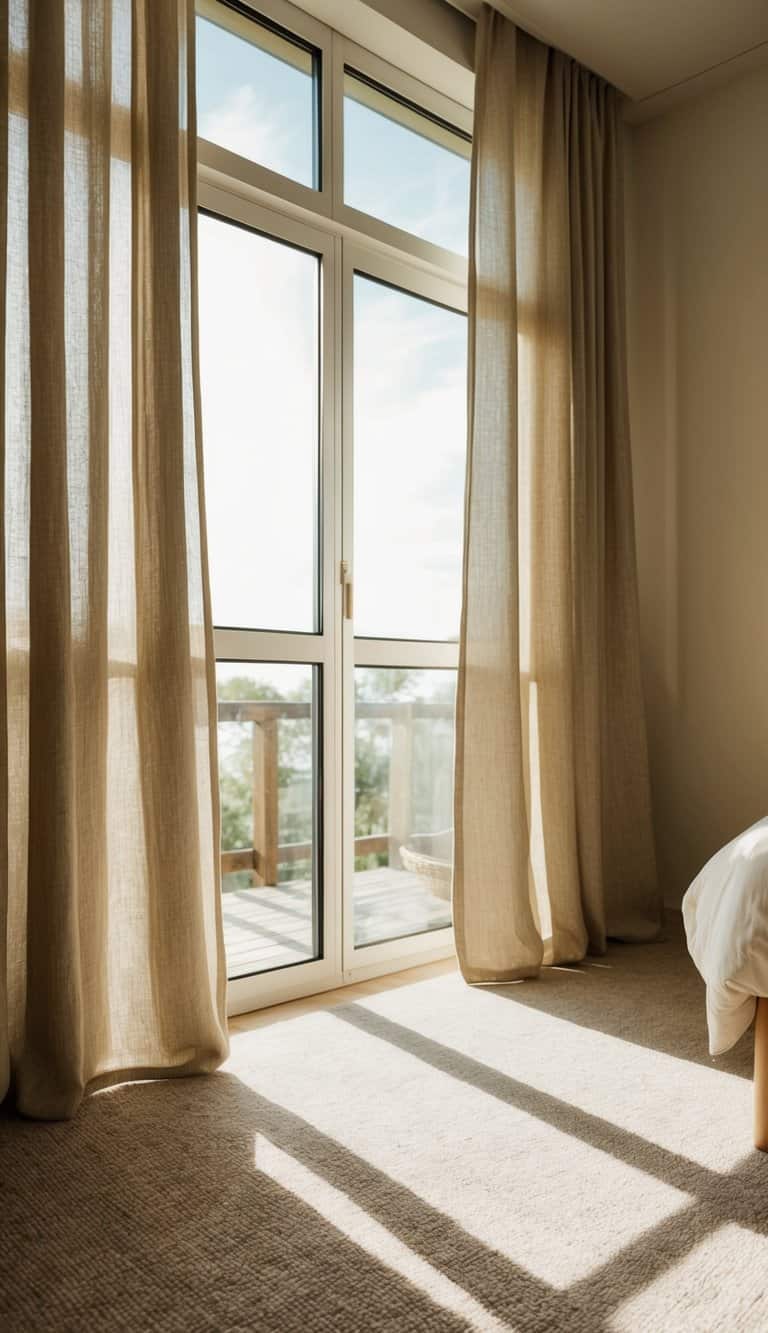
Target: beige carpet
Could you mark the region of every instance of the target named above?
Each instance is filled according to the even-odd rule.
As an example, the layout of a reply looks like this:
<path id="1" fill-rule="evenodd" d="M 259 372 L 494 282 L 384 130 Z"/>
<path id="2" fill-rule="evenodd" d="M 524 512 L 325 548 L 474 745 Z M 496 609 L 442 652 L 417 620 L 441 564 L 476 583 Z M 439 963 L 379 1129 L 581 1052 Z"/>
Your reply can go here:
<path id="1" fill-rule="evenodd" d="M 667 944 L 613 948 L 605 959 L 508 988 L 467 990 L 454 973 L 389 988 L 338 1007 L 277 1019 L 236 1037 L 228 1070 L 208 1079 L 124 1086 L 95 1096 L 69 1126 L 0 1121 L 0 1328 L 16 1333 L 32 1330 L 273 1330 L 282 1333 L 466 1330 L 652 1331 L 768 1329 L 768 1157 L 750 1151 L 750 1040 L 714 1066 L 706 1054 L 702 987 L 686 960 L 676 925 Z"/>

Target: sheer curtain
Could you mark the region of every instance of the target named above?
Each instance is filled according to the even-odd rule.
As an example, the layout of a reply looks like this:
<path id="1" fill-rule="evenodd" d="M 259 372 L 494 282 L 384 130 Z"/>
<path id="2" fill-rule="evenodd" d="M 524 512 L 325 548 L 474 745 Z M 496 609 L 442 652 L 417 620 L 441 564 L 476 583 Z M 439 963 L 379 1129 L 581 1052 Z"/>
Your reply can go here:
<path id="1" fill-rule="evenodd" d="M 4 338 L 4 636 L 0 779 L 5 787 L 0 914 L 5 943 L 0 991 L 0 1093 L 10 1084 L 18 1108 L 28 1115 L 53 1118 L 73 1115 L 85 1090 L 124 1076 L 194 1073 L 215 1068 L 225 1054 L 225 982 L 218 882 L 214 675 L 202 494 L 195 312 L 194 8 L 188 0 L 6 0 L 0 7 L 3 133 L 0 187 L 2 258 L 0 327 Z"/>
<path id="2" fill-rule="evenodd" d="M 640 941 L 658 935 L 661 918 L 653 842 L 639 652 L 631 471 L 627 409 L 623 291 L 620 113 L 616 91 L 566 56 L 539 43 L 486 6 L 478 24 L 470 264 L 470 431 L 466 505 L 464 599 L 457 708 L 454 916 L 461 970 L 469 981 L 503 981 L 536 974 L 542 963 L 571 961 L 604 949 L 608 935 Z"/>

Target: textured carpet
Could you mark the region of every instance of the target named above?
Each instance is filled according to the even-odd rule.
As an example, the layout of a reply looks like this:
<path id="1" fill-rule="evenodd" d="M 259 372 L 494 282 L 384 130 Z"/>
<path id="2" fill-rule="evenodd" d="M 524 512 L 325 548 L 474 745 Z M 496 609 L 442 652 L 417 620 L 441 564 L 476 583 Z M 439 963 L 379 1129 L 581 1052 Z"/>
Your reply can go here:
<path id="1" fill-rule="evenodd" d="M 603 1330 L 766 1330 L 768 1321 L 768 1158 L 750 1149 L 750 1039 L 715 1065 L 706 1054 L 702 987 L 688 962 L 675 924 L 668 942 L 643 948 L 613 947 L 606 958 L 512 987 L 468 990 L 452 972 L 389 988 L 338 1007 L 286 1017 L 286 1009 L 251 1032 L 235 1035 L 228 1069 L 207 1079 L 127 1085 L 96 1095 L 72 1124 L 39 1125 L 0 1120 L 0 1328 L 17 1333 L 29 1330 L 275 1330 L 279 1333 L 489 1330 L 596 1332 Z"/>

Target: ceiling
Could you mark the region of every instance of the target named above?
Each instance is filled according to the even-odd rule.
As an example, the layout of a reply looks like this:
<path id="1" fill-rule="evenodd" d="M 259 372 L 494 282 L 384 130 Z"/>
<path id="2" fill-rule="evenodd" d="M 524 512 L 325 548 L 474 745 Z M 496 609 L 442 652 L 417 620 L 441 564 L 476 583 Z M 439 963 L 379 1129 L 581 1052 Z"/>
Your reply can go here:
<path id="1" fill-rule="evenodd" d="M 768 63 L 768 0 L 491 0 L 495 7 L 532 34 L 570 54 L 621 89 L 635 102 L 639 118 L 650 113 L 744 70 Z M 480 0 L 450 0 L 473 18 L 480 9 Z"/>

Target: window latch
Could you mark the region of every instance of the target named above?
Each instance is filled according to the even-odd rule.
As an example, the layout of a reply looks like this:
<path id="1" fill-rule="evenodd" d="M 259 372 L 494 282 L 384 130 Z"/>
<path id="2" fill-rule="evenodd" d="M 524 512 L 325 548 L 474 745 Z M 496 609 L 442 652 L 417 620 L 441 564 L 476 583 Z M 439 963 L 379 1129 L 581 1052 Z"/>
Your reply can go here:
<path id="1" fill-rule="evenodd" d="M 351 621 L 353 617 L 353 585 L 348 561 L 344 560 L 340 564 L 340 580 L 343 591 L 343 614 L 344 618 Z"/>

